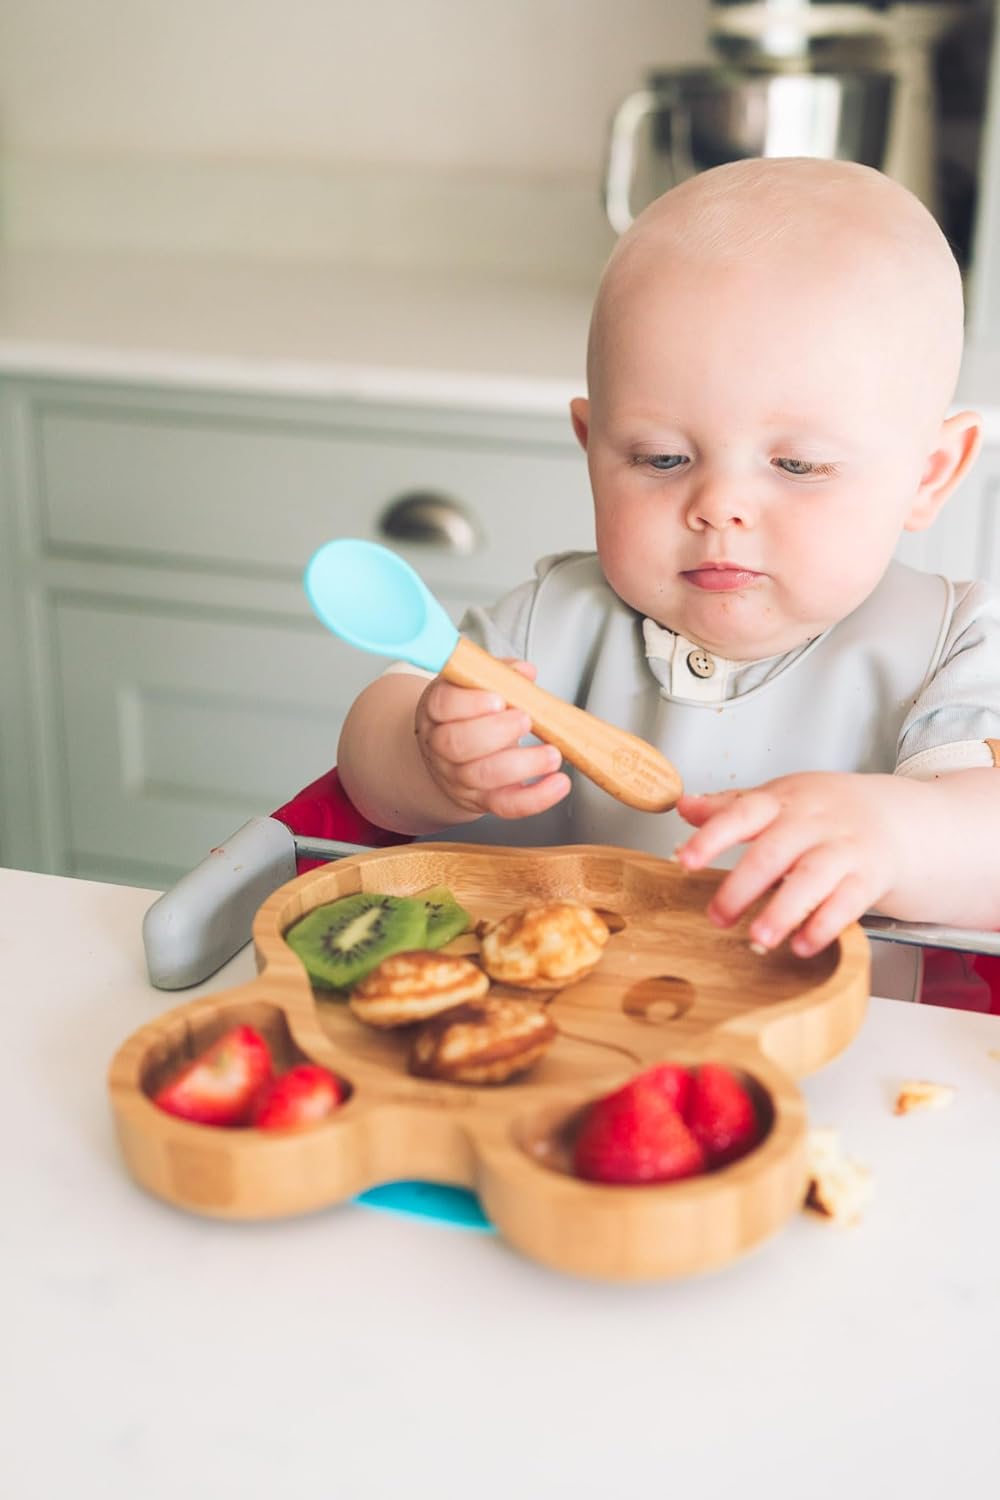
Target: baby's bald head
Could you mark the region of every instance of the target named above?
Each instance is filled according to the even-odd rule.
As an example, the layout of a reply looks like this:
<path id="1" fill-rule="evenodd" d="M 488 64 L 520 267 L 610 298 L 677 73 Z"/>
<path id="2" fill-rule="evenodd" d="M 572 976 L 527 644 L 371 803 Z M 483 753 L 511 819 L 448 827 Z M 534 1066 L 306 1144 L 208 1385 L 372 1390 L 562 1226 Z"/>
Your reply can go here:
<path id="1" fill-rule="evenodd" d="M 954 393 L 962 351 L 963 307 L 960 272 L 946 240 L 930 213 L 909 191 L 877 171 L 852 163 L 790 157 L 731 163 L 693 177 L 656 200 L 621 238 L 607 265 L 595 303 L 587 356 L 592 420 L 599 420 L 601 403 L 614 378 L 616 361 L 627 359 L 631 337 L 667 337 L 656 321 L 658 301 L 667 308 L 672 286 L 704 298 L 703 317 L 732 317 L 735 300 L 724 293 L 741 285 L 755 305 L 759 327 L 778 330 L 789 317 L 814 323 L 818 342 L 834 322 L 856 324 L 859 345 L 869 345 L 882 368 L 878 383 L 887 399 L 896 388 L 920 428 L 940 422 Z M 733 359 L 752 334 L 733 321 Z"/>
<path id="2" fill-rule="evenodd" d="M 589 350 L 590 397 L 570 404 L 575 431 L 587 450 L 599 557 L 606 581 L 629 606 L 696 644 L 735 660 L 760 660 L 802 645 L 848 615 L 878 586 L 903 531 L 926 528 L 974 461 L 982 425 L 974 412 L 945 415 L 955 390 L 962 345 L 962 295 L 958 268 L 933 218 L 910 193 L 875 171 L 847 163 L 774 158 L 733 164 L 698 175 L 651 204 L 617 246 L 598 291 Z"/>

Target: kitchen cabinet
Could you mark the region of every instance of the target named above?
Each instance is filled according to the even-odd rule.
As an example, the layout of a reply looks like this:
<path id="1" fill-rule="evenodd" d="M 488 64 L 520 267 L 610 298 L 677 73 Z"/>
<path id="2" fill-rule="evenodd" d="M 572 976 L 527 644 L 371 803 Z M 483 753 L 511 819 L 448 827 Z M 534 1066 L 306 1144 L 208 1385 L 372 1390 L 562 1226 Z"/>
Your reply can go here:
<path id="1" fill-rule="evenodd" d="M 158 887 L 172 882 L 249 816 L 270 811 L 333 763 L 345 708 L 380 664 L 334 639 L 312 617 L 300 586 L 304 563 L 323 540 L 345 534 L 389 541 L 417 568 L 457 621 L 468 603 L 487 601 L 527 577 L 537 554 L 594 544 L 586 466 L 564 416 L 388 402 L 208 392 L 88 380 L 10 378 L 0 386 L 3 495 L 0 573 L 3 601 L 0 856 L 10 865 Z"/>

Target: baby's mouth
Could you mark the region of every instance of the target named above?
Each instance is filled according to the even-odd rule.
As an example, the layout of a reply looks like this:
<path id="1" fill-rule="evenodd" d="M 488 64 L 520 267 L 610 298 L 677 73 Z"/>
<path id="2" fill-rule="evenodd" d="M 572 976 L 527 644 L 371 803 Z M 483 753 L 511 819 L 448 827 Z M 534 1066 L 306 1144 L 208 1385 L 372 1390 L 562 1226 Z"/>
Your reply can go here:
<path id="1" fill-rule="evenodd" d="M 748 587 L 765 575 L 734 563 L 722 562 L 720 563 L 706 563 L 695 569 L 682 572 L 680 576 L 694 587 L 708 592 L 735 591 Z"/>

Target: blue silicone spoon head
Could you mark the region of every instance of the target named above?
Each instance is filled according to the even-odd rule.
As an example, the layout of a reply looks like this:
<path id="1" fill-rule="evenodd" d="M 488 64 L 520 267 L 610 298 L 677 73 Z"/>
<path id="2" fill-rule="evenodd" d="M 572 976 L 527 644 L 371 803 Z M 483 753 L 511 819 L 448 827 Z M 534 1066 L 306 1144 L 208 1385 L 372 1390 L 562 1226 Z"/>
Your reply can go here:
<path id="1" fill-rule="evenodd" d="M 360 539 L 342 538 L 325 543 L 311 558 L 305 572 L 305 591 L 315 614 L 329 630 L 352 645 L 378 655 L 400 659 L 433 672 L 439 672 L 458 644 L 458 630 L 416 573 L 402 558 L 384 546 Z"/>

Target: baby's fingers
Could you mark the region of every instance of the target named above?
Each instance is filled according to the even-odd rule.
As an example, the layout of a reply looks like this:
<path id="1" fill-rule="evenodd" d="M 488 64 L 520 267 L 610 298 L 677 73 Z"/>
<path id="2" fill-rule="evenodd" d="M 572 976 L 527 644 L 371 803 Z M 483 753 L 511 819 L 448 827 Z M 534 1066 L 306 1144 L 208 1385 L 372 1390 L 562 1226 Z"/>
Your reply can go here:
<path id="1" fill-rule="evenodd" d="M 530 732 L 530 721 L 527 715 L 516 709 L 506 709 L 500 712 L 470 719 L 458 719 L 432 725 L 426 735 L 426 743 L 430 752 L 453 765 L 462 765 L 483 760 L 516 745 L 518 740 Z"/>
<path id="2" fill-rule="evenodd" d="M 824 901 L 816 908 L 791 939 L 790 948 L 800 957 L 813 957 L 838 938 L 847 926 L 861 917 L 875 899 L 865 889 L 859 877 L 851 875 L 844 878 Z"/>
<path id="3" fill-rule="evenodd" d="M 505 701 L 497 694 L 483 690 L 460 687 L 437 677 L 423 694 L 422 707 L 428 719 L 435 723 L 442 723 L 479 718 L 504 711 L 506 707 Z"/>
<path id="4" fill-rule="evenodd" d="M 422 697 L 422 706 L 427 717 L 436 723 L 477 718 L 502 712 L 507 708 L 505 699 L 496 692 L 458 686 L 439 676 L 434 679 Z M 505 662 L 521 675 L 531 680 L 535 679 L 536 669 L 532 663 L 508 658 Z"/>
<path id="5" fill-rule="evenodd" d="M 558 750 L 548 744 L 526 747 L 514 747 L 462 765 L 453 772 L 454 781 L 465 790 L 476 792 L 494 792 L 510 787 L 517 788 L 530 779 L 547 775 L 557 770 L 561 763 L 561 756 Z"/>
<path id="6" fill-rule="evenodd" d="M 488 794 L 485 799 L 486 810 L 506 820 L 536 815 L 545 811 L 560 801 L 571 791 L 572 782 L 565 772 L 560 771 L 545 776 L 529 785 L 509 786 Z"/>
<path id="7" fill-rule="evenodd" d="M 685 821 L 696 827 L 700 827 L 717 813 L 733 803 L 740 794 L 737 789 L 725 792 L 706 794 L 697 794 L 683 793 L 677 804 L 677 810 Z"/>
<path id="8" fill-rule="evenodd" d="M 802 958 L 814 956 L 835 940 L 850 923 L 857 920 L 878 897 L 874 884 L 857 869 L 851 859 L 849 847 L 840 842 L 812 847 L 795 863 L 749 926 L 751 944 L 770 951 L 789 938 L 792 951 Z"/>
<path id="9" fill-rule="evenodd" d="M 677 806 L 686 820 L 693 823 L 702 822 L 697 832 L 675 850 L 675 856 L 685 869 L 701 869 L 711 864 L 718 856 L 736 845 L 754 839 L 774 822 L 781 810 L 780 801 L 771 793 L 761 789 L 738 793 L 725 793 L 702 798 L 684 797 Z M 704 804 L 710 804 L 705 820 L 701 821 L 706 811 Z"/>

